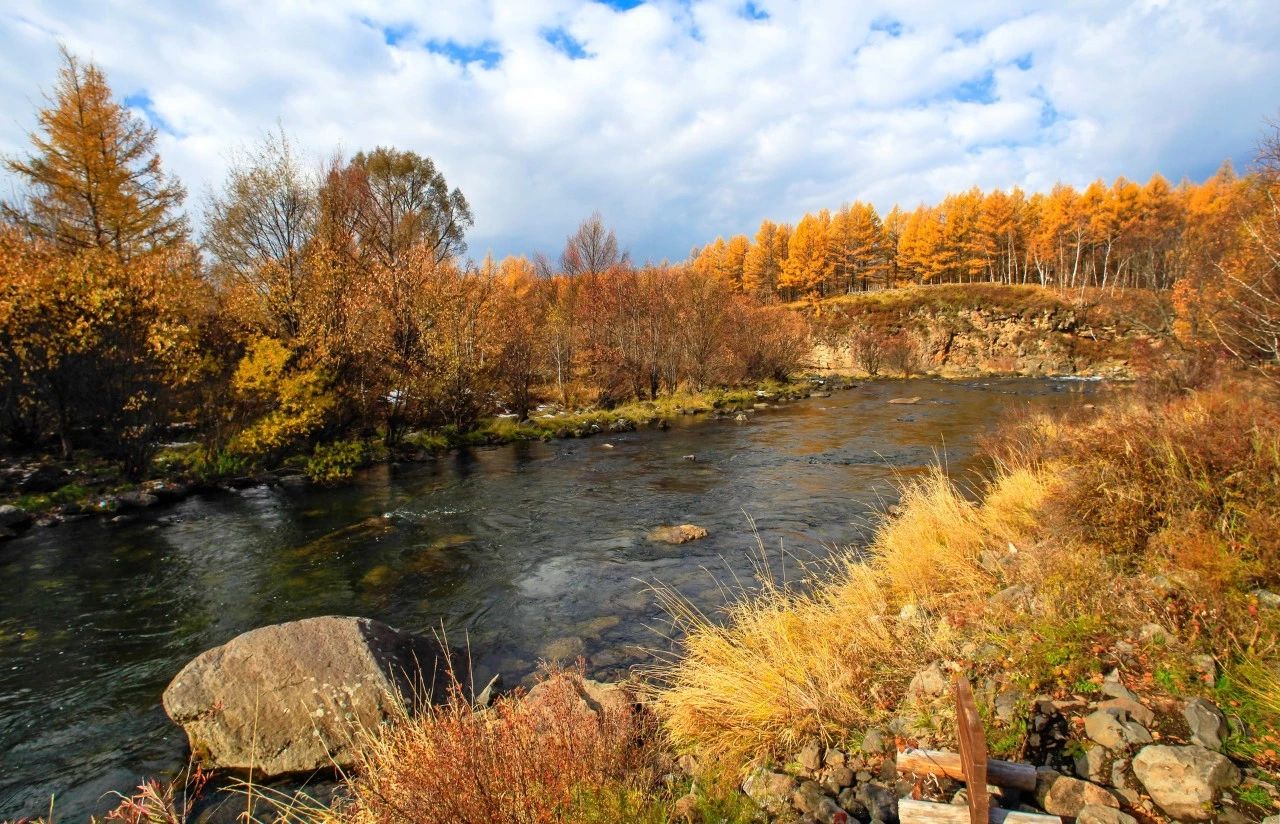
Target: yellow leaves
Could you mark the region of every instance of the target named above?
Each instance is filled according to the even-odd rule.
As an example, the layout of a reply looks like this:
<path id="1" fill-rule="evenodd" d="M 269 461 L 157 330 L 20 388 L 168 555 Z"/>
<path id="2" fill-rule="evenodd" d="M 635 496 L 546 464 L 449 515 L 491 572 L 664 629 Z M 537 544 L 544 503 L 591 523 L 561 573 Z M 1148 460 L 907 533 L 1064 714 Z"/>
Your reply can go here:
<path id="1" fill-rule="evenodd" d="M 174 211 L 186 195 L 180 184 L 164 175 L 154 149 L 155 131 L 113 99 L 104 74 L 92 63 L 85 64 L 66 51 L 50 107 L 40 112 L 40 132 L 30 135 L 34 153 L 25 159 L 8 160 L 7 169 L 22 178 L 31 192 L 22 204 L 3 204 L 5 216 L 37 237 L 68 253 L 86 249 L 107 249 L 125 261 L 139 254 L 183 244 L 186 237 L 186 219 Z"/>
<path id="2" fill-rule="evenodd" d="M 233 438 L 229 446 L 231 451 L 243 454 L 260 455 L 271 453 L 309 435 L 322 426 L 336 404 L 336 397 L 329 391 L 328 382 L 322 371 L 316 368 L 301 368 L 293 364 L 294 356 L 279 340 L 261 336 L 253 341 L 238 365 L 232 380 L 232 386 L 241 402 L 262 409 L 262 413 Z"/>

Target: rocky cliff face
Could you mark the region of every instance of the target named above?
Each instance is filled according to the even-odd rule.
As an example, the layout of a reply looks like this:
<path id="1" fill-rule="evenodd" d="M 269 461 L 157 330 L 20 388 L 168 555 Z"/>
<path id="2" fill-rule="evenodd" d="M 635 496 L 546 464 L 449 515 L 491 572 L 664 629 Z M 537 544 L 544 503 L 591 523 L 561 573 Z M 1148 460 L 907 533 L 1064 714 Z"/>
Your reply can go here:
<path id="1" fill-rule="evenodd" d="M 934 298 L 928 289 L 906 290 L 899 298 L 841 302 L 813 314 L 814 344 L 811 358 L 815 368 L 836 373 L 859 374 L 866 372 L 855 352 L 855 337 L 869 332 L 889 339 L 908 340 L 918 353 L 919 370 L 954 377 L 990 374 L 1129 376 L 1135 351 L 1160 349 L 1164 342 L 1148 323 L 1099 304 L 1075 305 L 1041 293 L 1031 306 L 1027 301 L 994 300 L 982 306 L 981 295 L 966 295 L 974 299 L 958 303 L 920 299 L 922 293 Z M 881 372 L 892 375 L 893 369 L 885 364 Z"/>

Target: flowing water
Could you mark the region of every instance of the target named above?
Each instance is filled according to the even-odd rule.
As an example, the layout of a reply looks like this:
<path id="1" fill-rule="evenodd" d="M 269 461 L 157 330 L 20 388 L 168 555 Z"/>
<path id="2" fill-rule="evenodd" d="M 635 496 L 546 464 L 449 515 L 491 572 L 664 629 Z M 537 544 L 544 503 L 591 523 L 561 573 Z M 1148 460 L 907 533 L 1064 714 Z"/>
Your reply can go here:
<path id="1" fill-rule="evenodd" d="M 675 588 L 708 610 L 724 602 L 723 583 L 750 582 L 759 537 L 777 573 L 797 566 L 794 558 L 823 557 L 835 546 L 865 542 L 874 515 L 896 499 L 896 483 L 943 459 L 955 475 L 974 470 L 975 437 L 1023 408 L 1058 408 L 1080 402 L 1096 390 L 1089 383 L 1018 379 L 967 383 L 921 381 L 877 383 L 760 411 L 748 420 L 683 420 L 670 430 L 464 450 L 424 463 L 377 467 L 348 487 L 326 490 L 264 487 L 192 498 L 126 525 L 87 521 L 32 532 L 0 546 L 0 819 L 42 814 L 55 793 L 57 818 L 69 822 L 112 807 L 109 791 L 126 791 L 144 776 L 170 774 L 185 762 L 185 736 L 163 714 L 158 698 L 171 677 L 195 654 L 263 624 L 325 614 L 366 615 L 420 633 L 443 628 L 452 644 L 470 643 L 477 682 L 500 671 L 509 685 L 530 673 L 540 658 L 585 656 L 589 673 L 613 678 L 663 645 L 664 618 L 648 588 L 656 583 Z M 651 542 L 645 536 L 655 526 L 690 522 L 705 526 L 711 537 L 679 547 Z M 886 403 L 902 396 L 921 396 L 916 406 Z"/>

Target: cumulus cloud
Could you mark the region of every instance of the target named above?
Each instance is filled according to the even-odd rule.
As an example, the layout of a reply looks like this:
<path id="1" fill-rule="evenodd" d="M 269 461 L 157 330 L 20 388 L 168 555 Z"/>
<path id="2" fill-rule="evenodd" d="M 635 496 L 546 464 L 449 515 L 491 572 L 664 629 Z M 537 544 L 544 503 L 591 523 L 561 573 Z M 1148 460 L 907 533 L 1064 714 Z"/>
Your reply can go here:
<path id="1" fill-rule="evenodd" d="M 204 4 L 141 3 L 130 0 L 18 1 L 0 15 L 0 152 L 23 152 L 41 90 L 53 84 L 59 41 L 104 67 L 118 93 L 160 129 L 163 158 L 188 185 L 197 214 L 202 191 L 222 178 L 230 151 L 280 123 L 315 157 L 387 144 L 428 154 L 471 201 L 478 220 L 470 238 L 472 254 L 553 251 L 583 216 L 598 208 L 638 258 L 676 258 L 719 234 L 752 233 L 762 217 L 793 221 L 805 211 L 863 198 L 883 209 L 930 200 L 969 186 L 1046 188 L 1058 179 L 1082 185 L 1097 177 L 1205 177 L 1226 157 L 1245 164 L 1266 118 L 1280 105 L 1271 81 L 1280 71 L 1280 9 L 1270 0 L 1017 1 L 679 0 L 497 0 L 465 3 L 353 0 L 293 4 L 235 0 Z"/>

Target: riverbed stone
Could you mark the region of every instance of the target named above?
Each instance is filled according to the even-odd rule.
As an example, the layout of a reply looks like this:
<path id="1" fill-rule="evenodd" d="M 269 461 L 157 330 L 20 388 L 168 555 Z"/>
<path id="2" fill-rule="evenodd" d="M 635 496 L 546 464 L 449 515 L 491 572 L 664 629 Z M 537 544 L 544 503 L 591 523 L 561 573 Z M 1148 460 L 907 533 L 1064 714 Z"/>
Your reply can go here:
<path id="1" fill-rule="evenodd" d="M 263 627 L 243 634 L 196 657 L 183 668 L 163 692 L 163 707 L 170 718 L 185 727 L 194 757 L 208 766 L 253 771 L 263 778 L 353 764 L 353 741 L 357 733 L 397 719 L 445 693 L 449 656 L 436 641 L 407 633 L 367 618 L 324 616 Z"/>
<path id="2" fill-rule="evenodd" d="M 1154 802 L 1168 815 L 1179 820 L 1210 820 L 1213 816 L 1213 808 L 1222 790 L 1235 786 L 1240 780 L 1240 772 L 1229 760 L 1220 754 L 1198 745 L 1182 746 L 1153 745 L 1143 748 L 1134 758 L 1132 764 L 1134 773 Z"/>
<path id="3" fill-rule="evenodd" d="M 662 526 L 651 531 L 648 536 L 650 540 L 678 545 L 708 537 L 709 533 L 707 529 L 693 524 L 684 524 L 676 526 Z"/>
<path id="4" fill-rule="evenodd" d="M 1223 739 L 1228 733 L 1227 720 L 1217 706 L 1202 698 L 1193 698 L 1184 705 L 1183 714 L 1192 735 L 1192 742 L 1212 750 L 1218 750 L 1222 748 Z"/>
<path id="5" fill-rule="evenodd" d="M 20 507 L 12 505 L 0 505 L 0 530 L 9 530 L 18 531 L 31 525 L 33 519 L 30 513 Z"/>

